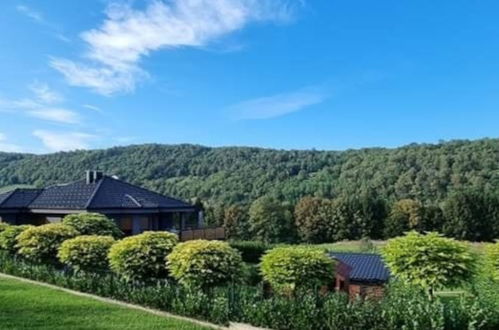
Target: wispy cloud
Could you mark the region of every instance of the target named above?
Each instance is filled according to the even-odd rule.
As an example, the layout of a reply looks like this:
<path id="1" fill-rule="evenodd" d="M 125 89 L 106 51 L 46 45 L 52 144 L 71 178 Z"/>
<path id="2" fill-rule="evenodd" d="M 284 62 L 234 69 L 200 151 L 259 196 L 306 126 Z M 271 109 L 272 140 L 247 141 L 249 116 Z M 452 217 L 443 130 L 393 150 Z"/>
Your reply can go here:
<path id="1" fill-rule="evenodd" d="M 11 143 L 7 140 L 7 136 L 3 133 L 0 132 L 0 151 L 7 152 L 22 152 L 22 148 L 19 146 Z"/>
<path id="2" fill-rule="evenodd" d="M 17 100 L 12 100 L 0 98 L 0 111 L 7 112 L 15 112 L 15 113 L 45 120 L 55 122 L 67 124 L 77 124 L 81 122 L 81 116 L 76 112 L 67 108 L 54 105 L 63 101 L 62 95 L 50 89 L 46 84 L 34 83 L 28 87 L 34 94 L 32 98 L 29 98 Z"/>
<path id="3" fill-rule="evenodd" d="M 103 95 L 109 95 L 119 92 L 128 92 L 133 91 L 137 83 L 148 75 L 140 66 L 141 59 L 160 49 L 183 47 L 202 47 L 255 21 L 285 21 L 291 18 L 296 7 L 302 5 L 302 1 L 296 0 L 174 0 L 167 1 L 153 0 L 142 10 L 137 10 L 126 4 L 111 4 L 106 11 L 107 17 L 100 27 L 82 33 L 81 37 L 87 43 L 88 51 L 83 55 L 86 59 L 83 63 L 61 58 L 52 58 L 51 66 L 62 73 L 69 84 L 89 88 Z"/>
<path id="4" fill-rule="evenodd" d="M 81 105 L 85 108 L 92 110 L 96 112 L 102 112 L 102 109 L 96 106 L 91 105 L 87 104 L 86 104 Z"/>
<path id="5" fill-rule="evenodd" d="M 40 139 L 44 146 L 51 151 L 67 151 L 84 149 L 88 149 L 90 141 L 96 138 L 96 136 L 90 134 L 78 132 L 59 132 L 43 130 L 35 130 L 33 133 L 34 136 Z"/>
<path id="6" fill-rule="evenodd" d="M 52 104 L 61 102 L 64 100 L 63 96 L 59 93 L 51 89 L 46 83 L 35 82 L 29 86 L 29 89 L 34 93 L 36 98 L 41 102 L 47 104 Z"/>
<path id="7" fill-rule="evenodd" d="M 45 23 L 45 21 L 42 14 L 39 12 L 27 6 L 23 5 L 18 5 L 16 8 L 18 12 L 19 12 L 36 22 L 41 23 Z"/>
<path id="8" fill-rule="evenodd" d="M 277 117 L 302 110 L 314 105 L 321 103 L 327 99 L 331 94 L 321 88 L 312 87 L 310 88 L 306 88 L 295 91 L 247 100 L 233 105 L 228 108 L 233 117 L 237 119 L 268 119 Z"/>

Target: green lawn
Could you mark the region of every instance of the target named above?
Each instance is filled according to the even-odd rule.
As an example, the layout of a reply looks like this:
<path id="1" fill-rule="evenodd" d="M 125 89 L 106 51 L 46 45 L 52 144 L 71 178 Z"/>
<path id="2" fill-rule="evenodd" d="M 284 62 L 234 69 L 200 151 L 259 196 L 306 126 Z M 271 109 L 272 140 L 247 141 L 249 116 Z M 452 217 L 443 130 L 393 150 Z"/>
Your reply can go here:
<path id="1" fill-rule="evenodd" d="M 48 329 L 52 330 L 63 329 L 176 329 L 194 330 L 209 329 L 191 323 L 163 317 L 132 309 L 98 301 L 89 298 L 77 296 L 57 290 L 15 280 L 0 278 L 0 329 Z"/>

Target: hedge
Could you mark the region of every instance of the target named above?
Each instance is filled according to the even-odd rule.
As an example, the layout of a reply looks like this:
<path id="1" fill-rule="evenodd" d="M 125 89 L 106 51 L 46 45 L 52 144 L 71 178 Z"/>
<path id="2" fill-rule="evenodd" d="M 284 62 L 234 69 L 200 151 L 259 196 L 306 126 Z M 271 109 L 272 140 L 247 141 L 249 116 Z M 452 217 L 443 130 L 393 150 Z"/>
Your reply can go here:
<path id="1" fill-rule="evenodd" d="M 163 281 L 146 284 L 126 281 L 111 274 L 92 274 L 86 273 L 76 274 L 58 269 L 50 265 L 35 265 L 12 257 L 4 253 L 0 253 L 0 272 L 44 282 L 79 291 L 86 292 L 177 314 L 206 320 L 219 324 L 226 324 L 230 321 L 246 323 L 256 326 L 274 329 L 304 330 L 363 329 L 384 329 L 388 330 L 403 329 L 499 329 L 499 308 L 485 295 L 495 290 L 497 296 L 499 288 L 488 283 L 476 290 L 472 290 L 470 296 L 455 299 L 429 298 L 424 292 L 402 286 L 388 287 L 388 295 L 378 301 L 350 301 L 345 295 L 336 293 L 316 294 L 298 291 L 291 297 L 278 295 L 266 298 L 261 287 L 253 287 L 241 285 L 232 285 L 204 290 L 194 289 Z"/>
<path id="2" fill-rule="evenodd" d="M 296 247 L 289 247 L 280 247 L 272 249 L 263 256 L 261 264 L 261 270 L 264 280 L 271 284 L 273 289 L 277 291 L 289 293 L 302 288 L 315 288 L 330 285 L 335 277 L 335 266 L 336 262 L 326 254 L 325 250 Z"/>
<path id="3" fill-rule="evenodd" d="M 17 237 L 18 241 L 17 247 L 19 248 L 18 253 L 23 257 L 34 262 L 43 263 L 41 262 L 58 263 L 57 254 L 59 247 L 65 240 L 76 237 L 79 233 L 73 227 L 62 224 L 48 224 L 29 228 L 25 230 Z"/>
<path id="4" fill-rule="evenodd" d="M 80 213 L 78 214 L 71 214 L 64 217 L 62 221 L 63 224 L 71 226 L 77 230 L 81 235 L 90 235 L 111 236 L 115 238 L 119 238 L 123 236 L 123 234 L 114 221 L 102 214 L 96 213 Z"/>
<path id="5" fill-rule="evenodd" d="M 33 226 L 27 225 L 21 225 L 17 226 L 13 225 L 6 228 L 6 229 L 0 232 L 0 249 L 8 252 L 9 253 L 14 254 L 18 251 L 16 246 L 18 242 L 17 238 L 19 234 L 20 234 L 25 230 Z"/>
<path id="6" fill-rule="evenodd" d="M 194 240 L 179 244 L 173 250 L 171 254 L 167 257 L 169 270 L 174 278 L 185 286 L 206 287 L 215 286 L 224 284 L 239 277 L 241 270 L 242 260 L 239 252 L 230 247 L 226 242 L 201 240 Z"/>
<path id="7" fill-rule="evenodd" d="M 258 241 L 230 241 L 230 246 L 236 249 L 241 252 L 241 255 L 244 262 L 251 263 L 258 263 L 261 261 L 261 257 L 269 250 L 275 246 L 271 244 Z"/>
<path id="8" fill-rule="evenodd" d="M 100 236 L 85 235 L 64 241 L 59 248 L 58 257 L 60 262 L 68 266 L 76 271 L 99 272 L 108 270 L 109 266 L 107 257 L 109 250 L 115 241 L 111 236 Z"/>
<path id="9" fill-rule="evenodd" d="M 166 266 L 166 257 L 178 242 L 177 235 L 167 232 L 152 232 L 152 231 L 129 237 L 115 243 L 111 248 L 108 256 L 112 270 L 128 281 L 149 281 L 160 278 L 166 278 L 168 274 Z"/>

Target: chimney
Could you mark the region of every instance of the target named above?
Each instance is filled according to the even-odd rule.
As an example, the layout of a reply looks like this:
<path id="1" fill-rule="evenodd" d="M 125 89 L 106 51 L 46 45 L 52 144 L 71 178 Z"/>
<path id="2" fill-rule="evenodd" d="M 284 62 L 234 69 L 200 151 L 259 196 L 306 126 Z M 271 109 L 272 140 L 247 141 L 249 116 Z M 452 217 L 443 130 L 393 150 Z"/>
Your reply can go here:
<path id="1" fill-rule="evenodd" d="M 86 184 L 90 184 L 93 183 L 94 179 L 93 180 L 94 176 L 94 172 L 89 170 L 87 170 L 86 173 Z"/>
<path id="2" fill-rule="evenodd" d="M 86 173 L 86 184 L 92 184 L 98 182 L 99 180 L 103 178 L 103 173 L 99 171 L 93 171 L 87 170 Z"/>

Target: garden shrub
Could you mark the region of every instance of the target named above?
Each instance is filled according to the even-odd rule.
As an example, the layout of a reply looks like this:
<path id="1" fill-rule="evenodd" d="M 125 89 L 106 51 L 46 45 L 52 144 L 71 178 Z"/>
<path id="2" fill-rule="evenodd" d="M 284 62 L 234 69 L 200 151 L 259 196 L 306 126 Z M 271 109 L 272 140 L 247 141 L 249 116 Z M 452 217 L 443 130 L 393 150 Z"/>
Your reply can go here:
<path id="1" fill-rule="evenodd" d="M 97 213 L 81 213 L 77 214 L 71 214 L 64 217 L 62 221 L 63 224 L 71 226 L 77 230 L 81 235 L 90 235 L 111 236 L 115 238 L 119 238 L 123 236 L 123 234 L 114 221 L 106 217 L 105 215 Z"/>
<path id="2" fill-rule="evenodd" d="M 129 237 L 115 243 L 111 248 L 108 256 L 111 268 L 116 273 L 128 281 L 145 281 L 152 280 L 156 278 L 163 278 L 167 277 L 168 273 L 165 263 L 166 257 L 172 250 L 178 242 L 177 235 L 167 232 L 154 232 L 150 231 L 135 236 Z"/>
<path id="3" fill-rule="evenodd" d="M 433 232 L 422 234 L 412 231 L 403 236 L 392 239 L 391 238 L 382 250 L 384 259 L 392 274 L 401 280 L 409 284 L 416 285 L 431 291 L 438 288 L 451 287 L 455 287 L 460 285 L 471 279 L 474 273 L 475 267 L 475 258 L 467 245 L 450 238 L 446 238 L 437 233 Z"/>
<path id="4" fill-rule="evenodd" d="M 0 233 L 2 232 L 10 226 L 9 224 L 2 222 L 0 222 Z"/>
<path id="5" fill-rule="evenodd" d="M 47 224 L 39 226 L 28 228 L 18 235 L 17 239 L 18 241 L 17 248 L 19 248 L 18 253 L 25 258 L 33 262 L 42 263 L 40 262 L 54 263 L 58 263 L 57 255 L 58 249 L 63 241 L 76 237 L 80 233 L 72 227 L 62 224 Z"/>
<path id="6" fill-rule="evenodd" d="M 108 270 L 108 261 L 107 256 L 111 247 L 115 241 L 111 236 L 84 235 L 64 241 L 60 246 L 58 256 L 60 262 L 70 267 L 76 271 L 97 272 Z"/>
<path id="7" fill-rule="evenodd" d="M 244 262 L 253 263 L 259 263 L 261 258 L 265 253 L 267 251 L 275 247 L 271 244 L 258 241 L 230 241 L 230 246 L 238 250 L 241 254 L 242 258 Z"/>
<path id="8" fill-rule="evenodd" d="M 298 288 L 314 288 L 325 285 L 331 284 L 335 275 L 335 266 L 336 262 L 326 254 L 324 250 L 318 249 L 295 247 L 280 247 L 272 249 L 263 256 L 261 266 L 261 272 L 265 280 L 272 285 L 273 289 L 279 292 L 291 292 Z"/>
<path id="9" fill-rule="evenodd" d="M 487 244 L 485 248 L 485 257 L 486 269 L 489 274 L 494 280 L 499 282 L 499 241 L 494 244 Z"/>
<path id="10" fill-rule="evenodd" d="M 185 286 L 206 287 L 221 285 L 238 278 L 241 270 L 242 260 L 239 252 L 230 247 L 228 243 L 217 241 L 195 240 L 182 243 L 176 246 L 173 251 L 168 257 L 168 266 L 173 277 Z"/>
<path id="11" fill-rule="evenodd" d="M 34 226 L 25 225 L 21 225 L 17 226 L 13 225 L 6 228 L 6 229 L 0 232 L 0 249 L 6 251 L 11 254 L 16 254 L 17 250 L 16 246 L 18 242 L 17 240 L 17 236 L 27 229 Z"/>

